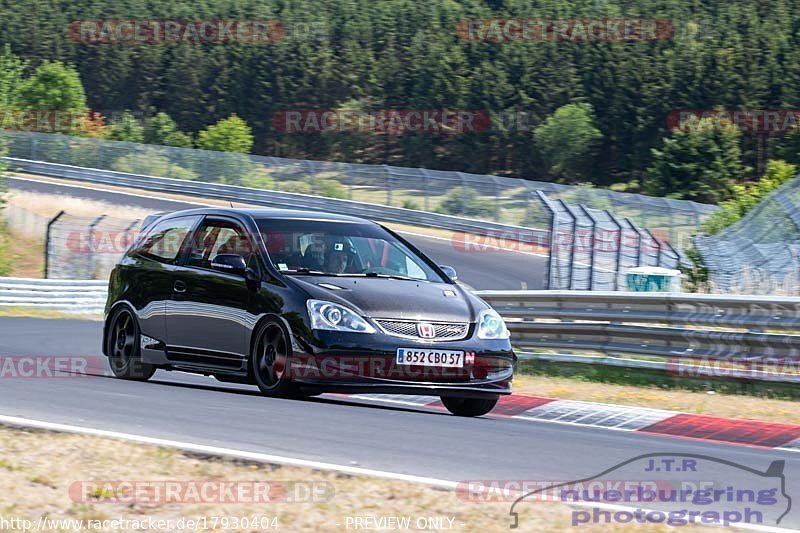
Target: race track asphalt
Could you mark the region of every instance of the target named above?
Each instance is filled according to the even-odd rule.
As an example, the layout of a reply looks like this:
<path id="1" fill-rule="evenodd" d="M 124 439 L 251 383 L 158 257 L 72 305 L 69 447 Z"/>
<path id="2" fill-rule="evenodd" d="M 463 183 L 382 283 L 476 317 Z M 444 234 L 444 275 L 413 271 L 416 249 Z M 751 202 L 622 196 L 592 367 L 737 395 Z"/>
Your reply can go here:
<path id="1" fill-rule="evenodd" d="M 435 409 L 390 406 L 332 396 L 303 400 L 272 399 L 259 396 L 254 387 L 222 384 L 211 378 L 159 370 L 150 382 L 141 383 L 94 376 L 31 378 L 0 378 L 0 414 L 197 443 L 457 481 L 474 480 L 572 480 L 592 476 L 616 464 L 646 453 L 689 453 L 705 455 L 763 471 L 776 459 L 785 460 L 786 493 L 800 496 L 800 455 L 791 452 L 507 418 L 458 418 Z M 98 321 L 4 318 L 0 320 L 0 356 L 44 356 L 53 355 L 98 356 L 102 324 Z M 753 475 L 735 468 L 707 475 L 721 486 L 746 486 Z M 785 527 L 800 527 L 800 511 L 796 505 L 781 525 Z"/>

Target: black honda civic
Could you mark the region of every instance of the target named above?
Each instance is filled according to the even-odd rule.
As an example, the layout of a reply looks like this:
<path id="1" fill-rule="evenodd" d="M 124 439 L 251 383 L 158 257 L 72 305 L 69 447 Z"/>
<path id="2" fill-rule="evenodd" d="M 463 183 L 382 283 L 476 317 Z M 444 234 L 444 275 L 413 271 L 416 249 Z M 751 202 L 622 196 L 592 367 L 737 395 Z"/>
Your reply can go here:
<path id="1" fill-rule="evenodd" d="M 324 392 L 438 395 L 446 408 L 456 415 L 477 416 L 489 413 L 501 395 L 510 394 L 515 356 L 511 348 L 508 331 L 501 317 L 479 298 L 456 283 L 454 269 L 437 265 L 396 233 L 376 223 L 354 217 L 292 210 L 203 208 L 149 217 L 141 233 L 111 272 L 102 347 L 117 378 L 148 380 L 158 368 L 211 375 L 223 382 L 251 383 L 270 396 L 314 395 Z"/>

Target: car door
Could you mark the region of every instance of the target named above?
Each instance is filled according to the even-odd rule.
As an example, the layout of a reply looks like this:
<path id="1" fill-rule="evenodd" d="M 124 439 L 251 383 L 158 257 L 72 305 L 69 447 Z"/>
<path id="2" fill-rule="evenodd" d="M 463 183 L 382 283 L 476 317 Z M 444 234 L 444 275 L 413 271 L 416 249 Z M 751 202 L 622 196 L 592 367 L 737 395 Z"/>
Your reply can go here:
<path id="1" fill-rule="evenodd" d="M 180 251 L 194 226 L 200 222 L 201 216 L 196 215 L 167 218 L 159 221 L 146 230 L 144 234 L 126 255 L 119 267 L 127 271 L 123 278 L 128 280 L 126 299 L 136 312 L 142 337 L 150 340 L 142 343 L 142 357 L 144 361 L 159 364 L 166 363 L 164 349 L 166 341 L 166 312 L 167 302 L 171 299 L 174 270 L 180 259 Z"/>
<path id="2" fill-rule="evenodd" d="M 175 269 L 172 297 L 167 307 L 167 334 L 169 359 L 177 364 L 236 370 L 244 369 L 245 359 L 249 350 L 249 334 L 257 319 L 248 312 L 253 294 L 243 275 L 230 273 L 214 269 L 212 263 L 215 256 L 222 253 L 242 255 L 247 262 L 255 249 L 248 234 L 235 219 L 209 216 L 204 219 L 185 248 L 183 261 Z"/>

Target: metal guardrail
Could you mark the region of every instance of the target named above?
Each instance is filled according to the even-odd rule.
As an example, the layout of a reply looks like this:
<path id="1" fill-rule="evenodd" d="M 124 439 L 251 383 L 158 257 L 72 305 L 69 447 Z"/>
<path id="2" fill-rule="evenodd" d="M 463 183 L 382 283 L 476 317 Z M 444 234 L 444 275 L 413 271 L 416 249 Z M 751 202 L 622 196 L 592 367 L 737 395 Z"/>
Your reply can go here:
<path id="1" fill-rule="evenodd" d="M 232 185 L 142 175 L 15 158 L 3 157 L 12 169 L 36 174 L 80 181 L 148 190 L 265 206 L 333 212 L 388 222 L 427 226 L 491 236 L 508 235 L 521 242 L 532 244 L 549 244 L 550 230 L 530 228 L 404 208 L 296 193 L 257 189 Z"/>
<path id="2" fill-rule="evenodd" d="M 595 291 L 477 291 L 476 294 L 493 306 L 504 318 L 512 335 L 512 343 L 523 357 L 560 363 L 581 363 L 642 369 L 668 370 L 689 377 L 693 375 L 800 383 L 800 308 L 800 298 L 688 294 L 603 292 Z M 103 281 L 0 278 L 0 306 L 31 307 L 81 313 L 100 313 L 104 308 L 108 285 Z M 660 360 L 641 360 L 619 357 L 619 354 L 656 357 Z M 792 372 L 773 371 L 771 365 L 782 363 L 796 371 Z M 738 364 L 721 370 L 708 365 L 716 361 Z M 544 349 L 555 350 L 560 353 L 528 353 Z M 587 352 L 606 355 L 591 357 Z M 565 349 L 578 354 L 562 354 Z"/>
<path id="3" fill-rule="evenodd" d="M 662 360 L 657 365 L 669 370 L 682 371 L 681 366 L 698 360 L 713 374 L 708 364 L 741 365 L 746 369 L 738 373 L 732 370 L 729 377 L 748 376 L 752 379 L 765 379 L 762 367 L 778 364 L 800 371 L 800 333 L 800 298 L 691 294 L 639 293 L 587 291 L 481 291 L 477 293 L 503 316 L 512 334 L 512 344 L 522 352 L 553 350 L 560 354 L 529 354 L 531 358 L 567 362 L 571 356 L 559 355 L 564 351 L 582 353 L 597 353 L 612 357 L 619 354 L 654 357 Z M 613 366 L 626 366 L 630 368 L 655 367 L 643 361 L 615 358 Z M 580 362 L 595 364 L 608 364 L 609 357 L 584 358 Z M 776 376 L 769 371 L 771 381 L 797 381 L 797 375 Z"/>
<path id="4" fill-rule="evenodd" d="M 0 277 L 0 307 L 10 307 L 33 308 L 44 310 L 53 310 L 86 314 L 101 314 L 105 306 L 108 281 L 16 278 Z"/>

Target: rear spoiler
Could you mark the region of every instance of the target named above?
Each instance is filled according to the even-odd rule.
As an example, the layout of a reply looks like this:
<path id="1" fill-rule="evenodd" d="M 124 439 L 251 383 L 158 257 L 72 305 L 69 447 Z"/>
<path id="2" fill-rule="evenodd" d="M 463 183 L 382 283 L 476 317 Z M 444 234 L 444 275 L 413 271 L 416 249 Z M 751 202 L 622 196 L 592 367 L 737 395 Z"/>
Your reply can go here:
<path id="1" fill-rule="evenodd" d="M 141 225 L 140 230 L 144 230 L 154 223 L 158 219 L 169 212 L 162 212 L 160 213 L 152 214 L 145 217 Z"/>

